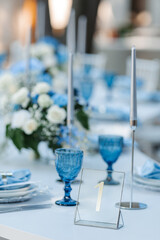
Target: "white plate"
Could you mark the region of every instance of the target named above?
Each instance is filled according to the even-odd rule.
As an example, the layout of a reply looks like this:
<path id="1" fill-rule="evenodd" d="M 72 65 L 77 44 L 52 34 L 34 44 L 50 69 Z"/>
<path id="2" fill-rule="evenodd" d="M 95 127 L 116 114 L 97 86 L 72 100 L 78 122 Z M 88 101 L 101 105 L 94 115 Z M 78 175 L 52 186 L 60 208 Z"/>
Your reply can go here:
<path id="1" fill-rule="evenodd" d="M 20 192 L 26 191 L 32 186 L 29 184 L 25 186 L 20 188 L 15 189 L 11 189 L 5 190 L 7 189 L 1 190 L 0 191 L 0 197 L 1 195 L 2 194 L 7 193 L 7 194 L 11 193 Z"/>
<path id="2" fill-rule="evenodd" d="M 7 203 L 15 203 L 27 201 L 31 199 L 32 197 L 37 195 L 37 192 L 34 192 L 30 193 L 24 196 L 11 197 L 5 198 L 0 198 L 0 204 Z"/>
<path id="3" fill-rule="evenodd" d="M 134 177 L 134 181 L 140 184 L 147 185 L 148 186 L 152 186 L 158 188 L 160 188 L 160 180 L 158 179 L 153 179 L 145 178 L 137 174 L 135 174 Z"/>
<path id="4" fill-rule="evenodd" d="M 30 185 L 36 183 L 32 181 L 28 181 L 26 182 L 15 183 L 3 185 L 0 186 L 0 191 L 3 190 L 9 190 L 20 189 L 24 187 L 26 187 Z"/>
<path id="5" fill-rule="evenodd" d="M 0 193 L 0 198 L 4 198 L 15 197 L 21 197 L 27 195 L 36 191 L 37 190 L 37 186 L 33 184 L 28 187 L 24 188 L 23 188 L 16 190 L 18 189 L 12 190 L 1 190 Z"/>

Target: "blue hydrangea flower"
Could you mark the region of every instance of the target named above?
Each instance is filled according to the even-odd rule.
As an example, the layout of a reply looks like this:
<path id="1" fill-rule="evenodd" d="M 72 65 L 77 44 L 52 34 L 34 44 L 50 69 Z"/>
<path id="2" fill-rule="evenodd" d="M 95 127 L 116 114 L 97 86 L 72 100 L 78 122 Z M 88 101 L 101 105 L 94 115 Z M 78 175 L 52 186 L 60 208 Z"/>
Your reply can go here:
<path id="1" fill-rule="evenodd" d="M 18 104 L 14 104 L 13 109 L 13 111 L 17 111 L 22 107 Z"/>
<path id="2" fill-rule="evenodd" d="M 67 95 L 57 94 L 55 94 L 52 99 L 53 99 L 54 104 L 58 105 L 59 107 L 63 107 L 67 105 Z"/>
<path id="3" fill-rule="evenodd" d="M 51 75 L 47 73 L 43 73 L 43 74 L 38 75 L 38 81 L 41 82 L 45 82 L 52 86 L 52 76 Z"/>
<path id="4" fill-rule="evenodd" d="M 64 143 L 64 142 L 72 146 L 72 147 L 76 147 L 78 141 L 77 138 L 82 139 L 82 141 L 84 137 L 84 133 L 80 131 L 74 126 L 73 125 L 71 130 L 72 134 L 72 138 L 70 140 L 69 134 L 69 130 L 67 126 L 60 126 L 60 130 L 61 136 L 59 139 L 59 144 Z"/>
<path id="5" fill-rule="evenodd" d="M 59 64 L 63 64 L 67 62 L 68 58 L 68 54 L 66 46 L 65 46 L 62 44 L 60 44 L 57 50 L 57 60 Z"/>
<path id="6" fill-rule="evenodd" d="M 31 58 L 30 61 L 30 70 L 33 71 L 42 72 L 46 69 L 45 68 L 42 62 L 39 60 L 35 58 Z M 17 74 L 26 72 L 26 61 L 22 61 L 20 62 L 19 62 L 15 64 L 12 65 L 10 69 L 13 74 Z"/>
<path id="7" fill-rule="evenodd" d="M 6 59 L 7 57 L 7 54 L 5 53 L 1 53 L 0 56 L 0 68 Z"/>
<path id="8" fill-rule="evenodd" d="M 37 104 L 38 99 L 39 95 L 40 94 L 36 94 L 36 95 L 32 97 L 32 102 L 33 104 Z"/>
<path id="9" fill-rule="evenodd" d="M 50 36 L 47 36 L 40 38 L 38 42 L 43 42 L 47 44 L 51 45 L 55 48 L 53 49 L 57 49 L 57 48 L 59 44 L 59 42 L 54 38 Z"/>
<path id="10" fill-rule="evenodd" d="M 47 94 L 51 97 L 53 97 L 55 94 L 55 92 L 51 90 L 51 92 L 50 90 Z"/>

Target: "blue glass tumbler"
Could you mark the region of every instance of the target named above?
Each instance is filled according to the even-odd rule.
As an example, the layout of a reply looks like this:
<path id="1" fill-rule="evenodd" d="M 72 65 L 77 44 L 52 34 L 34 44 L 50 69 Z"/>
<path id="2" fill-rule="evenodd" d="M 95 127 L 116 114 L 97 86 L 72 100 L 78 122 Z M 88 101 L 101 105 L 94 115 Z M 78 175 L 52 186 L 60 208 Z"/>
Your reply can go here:
<path id="1" fill-rule="evenodd" d="M 123 138 L 122 136 L 112 135 L 103 135 L 99 136 L 99 151 L 103 159 L 107 164 L 108 165 L 107 172 L 107 177 L 104 181 L 104 184 L 107 185 L 116 185 L 120 183 L 116 181 L 112 178 L 113 165 L 117 160 L 120 155 L 122 151 L 123 145 Z"/>
<path id="2" fill-rule="evenodd" d="M 78 149 L 65 148 L 55 149 L 56 159 L 55 161 L 56 169 L 60 177 L 65 184 L 64 190 L 65 192 L 64 198 L 61 200 L 56 201 L 57 206 L 58 205 L 65 206 L 74 206 L 76 205 L 76 201 L 71 198 L 70 193 L 72 189 L 71 186 L 71 181 L 73 181 L 77 176 L 81 169 L 82 165 L 83 155 L 83 151 L 82 151 Z"/>

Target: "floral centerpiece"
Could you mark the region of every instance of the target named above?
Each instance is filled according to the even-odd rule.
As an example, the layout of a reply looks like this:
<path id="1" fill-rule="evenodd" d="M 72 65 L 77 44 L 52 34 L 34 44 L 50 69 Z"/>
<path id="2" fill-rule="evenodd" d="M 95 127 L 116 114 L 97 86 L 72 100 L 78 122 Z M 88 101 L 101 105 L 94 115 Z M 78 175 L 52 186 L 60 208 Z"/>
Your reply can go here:
<path id="1" fill-rule="evenodd" d="M 40 82 L 30 91 L 25 87 L 22 88 L 15 93 L 12 98 L 12 105 L 14 110 L 10 122 L 6 126 L 6 136 L 11 139 L 16 147 L 20 150 L 23 148 L 35 150 L 34 151 L 38 159 L 40 156 L 38 149 L 39 143 L 43 141 L 47 143 L 48 147 L 54 151 L 57 148 L 63 146 L 67 141 L 66 134 L 67 130 L 66 123 L 67 99 L 66 95 L 56 93 L 51 90 L 51 86 L 45 82 Z M 75 102 L 75 120 L 80 123 L 81 127 L 85 129 L 89 129 L 88 118 L 87 114 L 83 111 L 83 106 L 79 104 L 77 100 Z"/>

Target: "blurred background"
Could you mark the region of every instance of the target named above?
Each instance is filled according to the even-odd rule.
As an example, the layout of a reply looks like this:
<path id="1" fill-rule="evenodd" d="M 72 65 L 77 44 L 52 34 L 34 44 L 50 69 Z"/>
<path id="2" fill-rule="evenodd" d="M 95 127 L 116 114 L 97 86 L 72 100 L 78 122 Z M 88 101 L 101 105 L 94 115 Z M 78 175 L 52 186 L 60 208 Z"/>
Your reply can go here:
<path id="1" fill-rule="evenodd" d="M 68 24 L 71 8 L 73 7 L 76 12 L 76 24 L 78 27 L 78 19 L 81 14 L 87 17 L 87 26 L 86 49 L 86 53 L 97 52 L 102 52 L 108 54 L 108 60 L 107 67 L 111 70 L 115 70 L 121 74 L 125 74 L 125 62 L 126 58 L 129 54 L 130 49 L 133 42 L 135 43 L 137 50 L 137 57 L 150 59 L 159 58 L 159 51 L 160 47 L 159 40 L 160 32 L 159 28 L 160 24 L 160 18 L 159 14 L 160 4 L 158 0 L 140 0 L 142 1 L 134 0 L 66 0 L 54 0 L 50 1 L 42 0 L 0 0 L 0 22 L 1 26 L 0 35 L 0 50 L 1 52 L 9 50 L 10 43 L 16 40 L 20 40 L 24 44 L 25 34 L 27 30 L 27 23 L 30 21 L 32 28 L 32 40 L 33 42 L 42 36 L 49 35 L 53 36 L 65 43 L 66 37 L 65 38 L 67 24 Z M 120 59 L 124 61 L 119 61 Z"/>
<path id="2" fill-rule="evenodd" d="M 65 46 L 67 45 L 67 30 L 71 12 L 71 8 L 75 10 L 75 36 L 77 44 L 75 52 L 82 54 L 78 62 L 85 62 L 87 66 L 94 65 L 95 69 L 89 77 L 94 76 L 94 85 L 87 79 L 86 83 L 80 82 L 87 85 L 78 86 L 80 93 L 83 97 L 82 101 L 86 101 L 90 106 L 92 110 L 91 117 L 94 126 L 94 118 L 97 122 L 96 112 L 101 113 L 102 117 L 99 121 L 99 125 L 97 133 L 104 132 L 104 122 L 112 123 L 114 113 L 118 109 L 119 116 L 123 111 L 125 106 L 129 115 L 129 102 L 130 70 L 131 66 L 130 59 L 130 53 L 132 45 L 135 45 L 137 50 L 137 78 L 140 124 L 138 129 L 136 138 L 142 150 L 150 156 L 159 161 L 160 159 L 160 70 L 160 0 L 64 0 L 0 0 L 0 37 L 1 69 L 7 69 L 11 61 L 15 61 L 16 57 L 21 50 L 20 46 L 25 46 L 28 32 L 28 26 L 31 26 L 32 31 L 31 36 L 32 45 L 46 36 L 51 36 L 59 41 Z M 125 123 L 121 122 L 121 128 L 120 133 L 128 136 L 126 133 Z M 100 80 L 100 73 L 97 69 L 104 69 L 103 84 Z M 75 63 L 75 78 L 80 77 L 79 69 Z M 80 16 L 84 21 L 80 32 L 79 23 Z M 88 87 L 90 93 L 88 97 L 82 91 Z M 106 117 L 106 104 L 108 108 L 109 117 Z M 102 93 L 105 87 L 107 89 L 104 95 Z M 112 83 L 114 78 L 115 82 L 114 89 Z M 115 104 L 122 102 L 121 107 Z M 112 106 L 116 106 L 113 111 Z M 107 87 L 103 85 L 107 83 Z M 84 37 L 82 42 L 81 37 Z M 85 27 L 86 31 L 83 31 Z"/>

